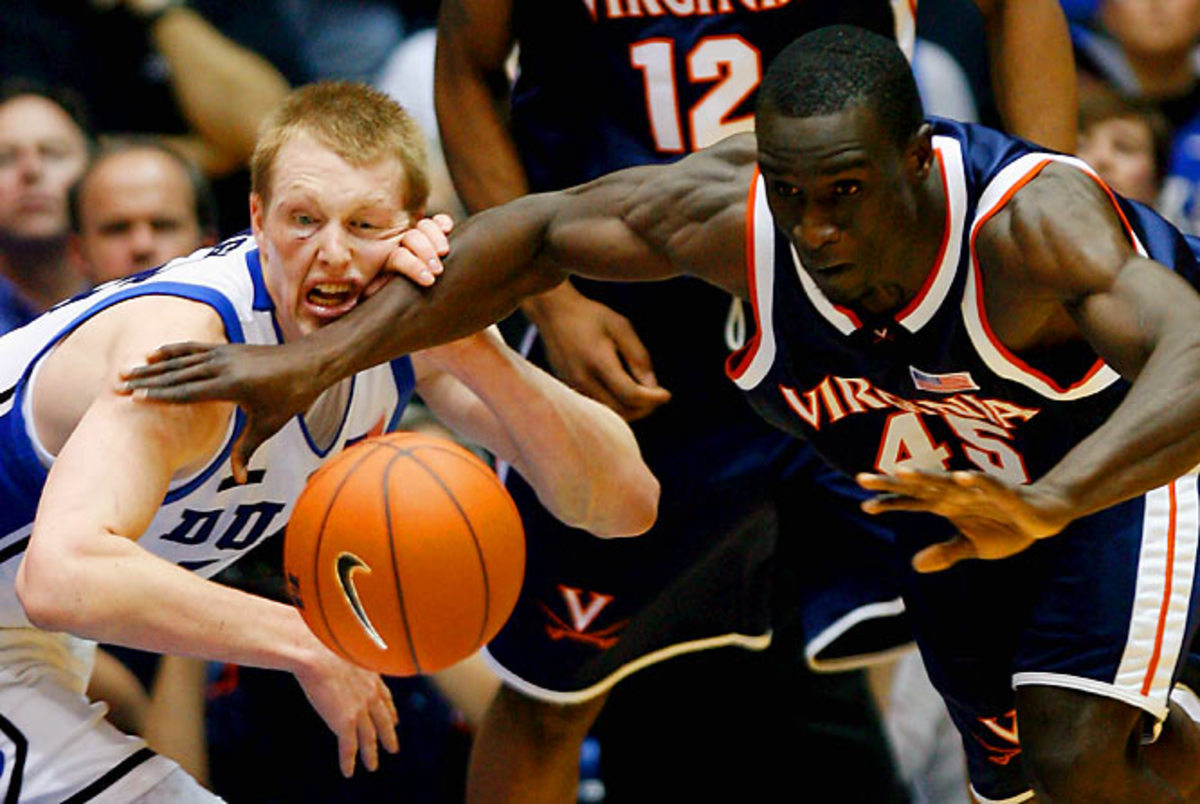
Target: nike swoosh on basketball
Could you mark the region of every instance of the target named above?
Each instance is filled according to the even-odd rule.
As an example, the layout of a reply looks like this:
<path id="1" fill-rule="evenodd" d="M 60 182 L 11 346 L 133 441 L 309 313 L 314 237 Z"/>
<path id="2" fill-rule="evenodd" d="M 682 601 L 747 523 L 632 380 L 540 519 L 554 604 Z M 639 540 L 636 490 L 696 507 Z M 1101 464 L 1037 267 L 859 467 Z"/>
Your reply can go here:
<path id="1" fill-rule="evenodd" d="M 337 558 L 336 565 L 336 573 L 343 592 L 348 601 L 357 620 L 373 643 L 382 650 L 387 650 L 388 646 L 379 634 L 368 617 L 360 601 L 353 579 L 353 573 L 357 570 L 363 569 L 370 573 L 370 567 L 357 556 L 349 552 L 340 552 Z"/>

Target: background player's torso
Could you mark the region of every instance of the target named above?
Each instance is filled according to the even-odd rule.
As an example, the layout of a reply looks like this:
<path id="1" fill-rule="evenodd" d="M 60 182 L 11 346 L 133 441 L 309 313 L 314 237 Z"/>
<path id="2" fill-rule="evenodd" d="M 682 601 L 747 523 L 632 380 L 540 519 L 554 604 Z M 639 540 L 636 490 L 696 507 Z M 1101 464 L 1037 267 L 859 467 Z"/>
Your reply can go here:
<path id="1" fill-rule="evenodd" d="M 554 3 L 517 0 L 513 27 L 520 46 L 519 72 L 512 99 L 512 129 L 533 191 L 559 189 L 629 166 L 672 161 L 734 133 L 751 129 L 756 88 L 769 61 L 799 34 L 836 22 L 856 24 L 897 39 L 911 53 L 915 9 L 908 1 L 816 2 L 797 0 L 570 0 Z M 780 439 L 761 424 L 721 375 L 719 367 L 732 346 L 726 334 L 731 297 L 697 280 L 686 278 L 658 283 L 621 284 L 571 280 L 584 294 L 629 318 L 652 359 L 658 381 L 673 394 L 672 402 L 634 426 L 644 453 L 670 495 L 675 481 L 692 486 L 714 476 L 741 471 L 735 463 L 757 453 L 759 463 Z"/>

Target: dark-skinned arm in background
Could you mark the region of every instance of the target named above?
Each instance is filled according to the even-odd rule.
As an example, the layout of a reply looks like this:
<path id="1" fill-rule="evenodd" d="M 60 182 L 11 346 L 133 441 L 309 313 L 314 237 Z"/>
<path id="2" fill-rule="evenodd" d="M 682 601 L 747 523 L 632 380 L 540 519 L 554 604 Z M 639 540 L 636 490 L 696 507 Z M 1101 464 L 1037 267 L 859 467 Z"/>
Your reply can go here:
<path id="1" fill-rule="evenodd" d="M 513 0 L 446 0 L 440 5 L 435 80 L 435 101 L 444 153 L 457 193 L 472 214 L 528 194 L 529 185 L 508 121 L 510 85 L 505 66 L 515 43 L 513 27 Z M 546 355 L 555 374 L 567 384 L 605 404 L 629 420 L 645 417 L 670 399 L 670 393 L 657 383 L 651 357 L 628 318 L 583 295 L 568 281 L 523 301 L 520 308 L 539 330 Z"/>
<path id="2" fill-rule="evenodd" d="M 561 192 L 529 195 L 471 217 L 455 232 L 443 274 L 430 289 L 393 281 L 348 315 L 289 345 L 211 349 L 195 342 L 166 346 L 149 356 L 147 365 L 127 369 L 120 390 L 166 401 L 225 399 L 237 401 L 248 413 L 248 424 L 233 453 L 235 477 L 244 477 L 245 463 L 256 447 L 336 380 L 397 357 L 471 334 L 511 313 L 524 298 L 557 286 L 570 273 L 611 280 L 657 280 L 689 273 L 737 295 L 745 295 L 745 201 L 755 165 L 755 139 L 742 134 L 670 165 L 631 168 Z"/>
<path id="3" fill-rule="evenodd" d="M 1075 65 L 1067 20 L 1058 0 L 975 0 L 985 21 L 993 95 L 1006 130 L 1040 145 L 1067 153 L 1074 153 L 1078 128 Z"/>
<path id="4" fill-rule="evenodd" d="M 1194 468 L 1200 455 L 1200 295 L 1177 274 L 1135 252 L 1103 188 L 1080 171 L 1052 164 L 1017 194 L 1009 205 L 982 227 L 977 245 L 983 273 L 984 301 L 994 333 L 1013 353 L 1036 350 L 1071 340 L 1086 339 L 1108 365 L 1134 384 L 1111 418 L 1072 448 L 1054 467 L 1029 485 L 1016 486 L 979 472 L 960 471 L 938 474 L 902 471 L 895 476 L 860 475 L 860 484 L 882 495 L 864 504 L 867 511 L 929 511 L 950 519 L 960 529 L 958 536 L 918 553 L 913 562 L 922 571 L 942 570 L 965 558 L 1003 558 L 1055 534 L 1073 520 L 1165 484 Z"/>

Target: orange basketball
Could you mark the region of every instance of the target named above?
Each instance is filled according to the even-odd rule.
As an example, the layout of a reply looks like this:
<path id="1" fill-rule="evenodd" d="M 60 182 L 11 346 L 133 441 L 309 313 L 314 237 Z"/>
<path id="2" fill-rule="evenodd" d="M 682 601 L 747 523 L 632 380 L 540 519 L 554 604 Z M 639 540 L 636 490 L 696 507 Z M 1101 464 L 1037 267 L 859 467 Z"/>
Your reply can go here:
<path id="1" fill-rule="evenodd" d="M 436 671 L 466 658 L 492 639 L 511 613 L 522 585 L 525 557 L 524 531 L 515 505 L 493 470 L 467 449 L 443 438 L 407 431 L 364 440 L 334 457 L 311 477 L 297 504 L 285 532 L 284 563 L 289 591 L 309 627 L 326 646 L 351 661 L 384 674 L 405 676 Z"/>

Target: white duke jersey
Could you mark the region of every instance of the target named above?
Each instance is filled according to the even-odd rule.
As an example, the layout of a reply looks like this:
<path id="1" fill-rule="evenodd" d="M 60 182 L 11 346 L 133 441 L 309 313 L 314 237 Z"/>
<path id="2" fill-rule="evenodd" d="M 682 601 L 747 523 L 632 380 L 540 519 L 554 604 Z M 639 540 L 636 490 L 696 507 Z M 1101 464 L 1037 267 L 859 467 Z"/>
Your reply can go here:
<path id="1" fill-rule="evenodd" d="M 258 252 L 252 237 L 239 236 L 151 271 L 101 285 L 91 292 L 57 305 L 28 325 L 0 338 L 0 500 L 0 628 L 29 625 L 13 590 L 15 575 L 27 545 L 50 457 L 39 445 L 30 425 L 30 390 L 39 363 L 54 345 L 91 317 L 119 302 L 148 295 L 170 295 L 209 304 L 221 317 L 230 343 L 277 344 L 281 339 L 262 278 Z M 285 524 L 309 475 L 331 455 L 360 439 L 394 429 L 411 395 L 415 376 L 407 356 L 358 374 L 339 390 L 344 403 L 335 436 L 318 445 L 303 416 L 295 417 L 256 451 L 249 465 L 249 483 L 236 486 L 229 470 L 229 454 L 243 421 L 240 411 L 232 418 L 222 448 L 199 472 L 173 479 L 159 511 L 138 542 L 143 548 L 202 576 L 210 578 Z M 113 456 L 114 471 L 120 471 L 120 456 Z"/>

